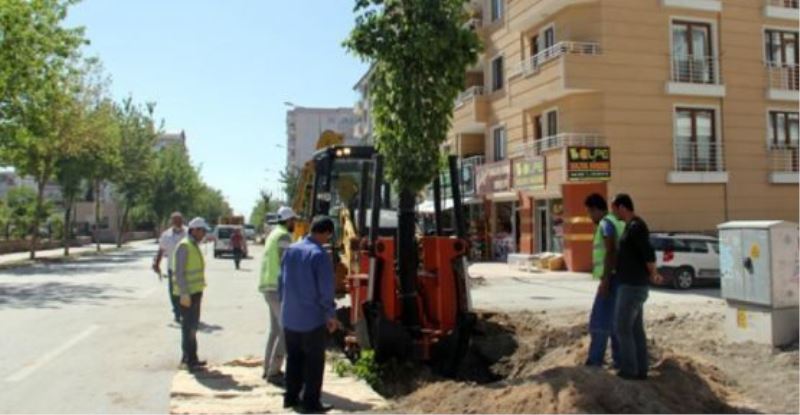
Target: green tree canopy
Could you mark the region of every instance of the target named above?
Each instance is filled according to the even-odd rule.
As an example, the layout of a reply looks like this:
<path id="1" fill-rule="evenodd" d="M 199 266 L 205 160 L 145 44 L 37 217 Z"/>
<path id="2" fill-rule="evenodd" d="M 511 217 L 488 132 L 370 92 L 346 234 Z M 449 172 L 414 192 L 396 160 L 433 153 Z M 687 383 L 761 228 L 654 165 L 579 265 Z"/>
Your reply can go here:
<path id="1" fill-rule="evenodd" d="M 481 46 L 477 35 L 464 25 L 468 18 L 465 0 L 357 0 L 355 9 L 357 13 L 356 25 L 344 45 L 351 51 L 374 64 L 370 80 L 370 98 L 375 121 L 374 135 L 378 150 L 384 155 L 387 173 L 398 189 L 417 193 L 433 179 L 438 170 L 441 144 L 445 139 L 449 128 L 455 99 L 464 86 L 467 67 L 476 61 Z"/>

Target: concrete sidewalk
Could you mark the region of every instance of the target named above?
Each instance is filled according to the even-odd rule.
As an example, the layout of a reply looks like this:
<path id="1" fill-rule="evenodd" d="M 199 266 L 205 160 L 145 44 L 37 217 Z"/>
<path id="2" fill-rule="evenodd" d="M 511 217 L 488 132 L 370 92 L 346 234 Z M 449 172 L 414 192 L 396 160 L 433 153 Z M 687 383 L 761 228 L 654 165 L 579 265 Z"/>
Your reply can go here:
<path id="1" fill-rule="evenodd" d="M 0 255 L 0 267 L 5 268 L 16 265 L 24 265 L 29 262 L 29 251 L 21 252 Z M 58 249 L 38 250 L 36 253 L 36 259 L 53 259 L 64 258 L 63 253 L 63 248 L 56 248 Z M 92 254 L 97 252 L 95 244 L 78 247 L 70 247 L 70 257 Z M 150 239 L 128 242 L 120 248 L 141 246 L 149 244 L 154 244 L 155 239 Z M 100 254 L 118 249 L 115 244 L 101 244 L 101 250 Z"/>

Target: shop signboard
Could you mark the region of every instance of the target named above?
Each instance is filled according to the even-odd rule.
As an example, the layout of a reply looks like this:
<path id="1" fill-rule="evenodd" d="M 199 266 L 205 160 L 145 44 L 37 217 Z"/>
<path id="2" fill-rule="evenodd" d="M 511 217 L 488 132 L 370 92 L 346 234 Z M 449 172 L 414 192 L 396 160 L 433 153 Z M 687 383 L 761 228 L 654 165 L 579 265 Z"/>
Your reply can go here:
<path id="1" fill-rule="evenodd" d="M 478 195 L 488 195 L 493 193 L 506 191 L 510 189 L 511 163 L 507 159 L 496 162 L 482 165 L 476 168 L 476 187 Z"/>
<path id="2" fill-rule="evenodd" d="M 606 146 L 599 147 L 579 146 L 567 147 L 567 181 L 605 181 L 610 180 L 611 175 L 610 164 L 610 148 Z"/>
<path id="3" fill-rule="evenodd" d="M 544 157 L 523 157 L 514 160 L 512 166 L 512 185 L 515 190 L 537 190 L 544 189 L 545 185 L 545 161 Z"/>

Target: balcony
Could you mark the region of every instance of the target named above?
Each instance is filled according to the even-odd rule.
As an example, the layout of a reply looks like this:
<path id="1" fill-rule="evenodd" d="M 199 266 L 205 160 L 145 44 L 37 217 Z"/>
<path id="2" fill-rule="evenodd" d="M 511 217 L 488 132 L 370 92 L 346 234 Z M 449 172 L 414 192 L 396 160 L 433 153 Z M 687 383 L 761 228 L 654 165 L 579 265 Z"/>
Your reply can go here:
<path id="1" fill-rule="evenodd" d="M 693 141 L 688 137 L 676 137 L 674 141 L 673 153 L 674 159 L 673 171 L 669 172 L 667 180 L 670 183 L 727 183 L 729 174 L 725 171 L 723 147 L 721 143 L 704 143 Z"/>
<path id="2" fill-rule="evenodd" d="M 767 0 L 764 9 L 764 17 L 798 21 L 800 17 L 798 11 L 800 0 Z"/>
<path id="3" fill-rule="evenodd" d="M 771 100 L 794 101 L 798 101 L 799 96 L 798 87 L 800 84 L 800 80 L 798 76 L 800 72 L 799 68 L 795 65 L 785 65 L 774 63 L 768 63 L 766 68 L 768 81 L 767 98 Z"/>
<path id="4" fill-rule="evenodd" d="M 539 73 L 544 65 L 561 57 L 568 54 L 587 55 L 600 55 L 600 49 L 599 44 L 595 42 L 584 42 L 562 41 L 544 50 L 529 58 L 522 61 L 516 69 L 509 75 L 513 77 L 518 75 L 531 76 Z"/>
<path id="5" fill-rule="evenodd" d="M 779 184 L 796 184 L 800 182 L 798 179 L 798 145 L 796 143 L 789 145 L 770 145 L 768 148 L 769 170 L 770 171 L 769 178 L 770 183 Z"/>
<path id="6" fill-rule="evenodd" d="M 509 29 L 512 31 L 524 31 L 540 24 L 550 19 L 557 13 L 566 8 L 579 5 L 599 3 L 599 0 L 531 0 L 529 1 L 519 1 L 509 2 L 507 11 L 509 22 Z"/>
<path id="7" fill-rule="evenodd" d="M 685 56 L 672 56 L 671 61 L 671 76 L 669 81 L 666 86 L 666 93 L 672 95 L 683 95 L 713 97 L 725 97 L 725 87 L 722 83 L 720 74 L 719 61 L 717 57 L 684 55 Z"/>
<path id="8" fill-rule="evenodd" d="M 718 12 L 722 12 L 722 2 L 719 0 L 663 0 L 663 6 L 668 7 L 681 8 L 701 11 Z"/>
<path id="9" fill-rule="evenodd" d="M 600 45 L 594 42 L 562 41 L 511 67 L 509 71 L 508 92 L 513 105 L 522 108 L 528 108 L 536 106 L 574 94 L 585 93 L 595 91 L 598 80 L 595 74 L 601 50 Z"/>
<path id="10" fill-rule="evenodd" d="M 560 149 L 572 146 L 579 146 L 594 147 L 605 146 L 605 140 L 602 135 L 593 133 L 562 133 L 555 135 L 546 137 L 536 140 L 520 143 L 516 146 L 512 148 L 510 153 L 513 157 L 520 156 L 535 157 L 540 156 L 549 151 Z"/>
<path id="11" fill-rule="evenodd" d="M 473 86 L 464 91 L 456 98 L 452 125 L 454 133 L 483 133 L 485 128 L 488 117 L 489 107 L 485 95 L 483 86 Z"/>

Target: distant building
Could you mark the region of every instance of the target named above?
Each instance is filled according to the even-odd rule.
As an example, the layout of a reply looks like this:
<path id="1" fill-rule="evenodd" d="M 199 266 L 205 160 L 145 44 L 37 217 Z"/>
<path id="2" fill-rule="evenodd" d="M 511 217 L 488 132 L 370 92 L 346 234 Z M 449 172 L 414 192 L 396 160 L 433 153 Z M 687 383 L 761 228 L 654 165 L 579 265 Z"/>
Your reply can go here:
<path id="1" fill-rule="evenodd" d="M 180 132 L 174 133 L 164 133 L 158 136 L 156 140 L 155 146 L 154 146 L 156 150 L 160 150 L 166 147 L 173 145 L 177 145 L 181 147 L 186 152 L 186 138 L 185 131 L 181 130 Z"/>
<path id="2" fill-rule="evenodd" d="M 25 187 L 29 188 L 35 192 L 38 191 L 38 186 L 36 182 L 33 178 L 26 176 L 19 176 L 14 169 L 4 169 L 0 171 L 0 199 L 5 198 L 8 192 L 15 187 Z M 62 194 L 60 186 L 54 182 L 50 182 L 45 185 L 44 192 L 45 199 L 55 203 L 61 203 L 62 199 Z"/>
<path id="3" fill-rule="evenodd" d="M 356 84 L 353 88 L 359 95 L 359 100 L 355 103 L 353 111 L 356 118 L 354 128 L 354 139 L 360 144 L 372 144 L 373 140 L 372 133 L 374 124 L 371 109 L 371 103 L 369 97 L 369 79 L 372 74 L 373 67 L 370 67 L 369 69 Z"/>
<path id="4" fill-rule="evenodd" d="M 344 135 L 346 144 L 355 144 L 353 130 L 356 120 L 351 107 L 329 108 L 313 108 L 296 106 L 287 112 L 287 142 L 286 146 L 287 156 L 287 166 L 292 166 L 297 169 L 301 169 L 306 161 L 310 160 L 315 150 L 316 144 L 322 132 L 326 130 L 331 130 Z"/>

